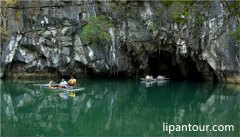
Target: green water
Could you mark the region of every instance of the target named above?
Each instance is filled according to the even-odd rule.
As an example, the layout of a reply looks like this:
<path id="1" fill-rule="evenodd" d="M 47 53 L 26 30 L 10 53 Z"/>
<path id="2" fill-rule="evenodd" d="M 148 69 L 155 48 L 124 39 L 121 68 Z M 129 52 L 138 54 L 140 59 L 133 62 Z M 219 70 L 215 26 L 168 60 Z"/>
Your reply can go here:
<path id="1" fill-rule="evenodd" d="M 239 128 L 240 118 L 240 85 L 232 85 L 201 83 L 179 82 L 172 82 L 148 84 L 140 83 L 140 81 L 105 79 L 99 79 L 95 80 L 78 80 L 77 86 L 85 87 L 85 90 L 76 93 L 76 97 L 61 96 L 55 91 L 43 88 L 34 84 L 39 83 L 45 83 L 42 81 L 1 81 L 1 137 L 13 136 L 20 137 L 35 136 L 39 137 L 52 136 L 108 136 L 147 136 L 218 136 L 234 136 L 239 137 L 240 127 Z M 163 131 L 163 122 L 170 124 L 192 124 L 201 125 L 205 124 L 214 125 L 234 125 L 234 131 L 214 131 L 203 132 L 197 131 L 171 132 Z"/>

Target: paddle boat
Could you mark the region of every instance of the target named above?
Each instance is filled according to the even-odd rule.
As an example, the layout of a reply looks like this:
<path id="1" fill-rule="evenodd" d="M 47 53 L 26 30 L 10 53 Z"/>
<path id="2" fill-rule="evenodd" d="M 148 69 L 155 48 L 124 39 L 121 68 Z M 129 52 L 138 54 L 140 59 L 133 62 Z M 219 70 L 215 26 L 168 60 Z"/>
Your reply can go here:
<path id="1" fill-rule="evenodd" d="M 157 78 L 150 78 L 148 77 L 144 78 L 140 78 L 142 84 L 143 83 L 147 84 L 150 85 L 148 84 L 160 83 L 164 83 L 170 79 L 164 76 L 159 75 Z"/>
<path id="2" fill-rule="evenodd" d="M 40 87 L 47 88 L 50 90 L 53 90 L 61 92 L 72 92 L 81 91 L 85 89 L 83 87 L 79 87 L 69 86 L 65 88 L 58 87 L 57 85 L 54 86 L 49 88 L 48 85 L 49 84 L 41 84 Z"/>
<path id="3" fill-rule="evenodd" d="M 170 79 L 164 76 L 160 75 L 156 78 L 158 81 L 163 81 L 168 80 Z"/>
<path id="4" fill-rule="evenodd" d="M 76 92 L 79 92 L 85 89 L 84 87 L 79 87 L 69 86 L 65 88 L 58 87 L 58 85 L 57 84 L 52 86 L 52 87 L 49 88 L 48 84 L 35 84 L 33 85 L 38 86 L 45 91 L 45 90 L 48 91 L 47 93 L 51 92 L 49 93 L 51 94 L 45 95 L 47 98 L 47 96 L 51 96 L 57 94 L 58 94 L 61 98 L 66 99 L 69 97 L 74 97 L 76 96 Z M 44 98 L 46 97 L 42 97 Z"/>

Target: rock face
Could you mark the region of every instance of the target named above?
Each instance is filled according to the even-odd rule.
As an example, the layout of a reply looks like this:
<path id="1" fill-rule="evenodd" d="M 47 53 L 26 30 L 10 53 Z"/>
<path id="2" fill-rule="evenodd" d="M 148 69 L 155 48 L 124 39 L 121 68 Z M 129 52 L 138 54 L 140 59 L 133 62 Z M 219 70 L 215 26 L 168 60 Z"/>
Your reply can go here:
<path id="1" fill-rule="evenodd" d="M 229 34 L 238 30 L 240 18 L 238 14 L 234 15 L 232 11 L 228 7 L 230 3 L 218 1 L 198 3 L 196 2 L 184 5 L 189 6 L 188 11 L 182 12 L 185 9 L 183 4 L 176 2 L 169 6 L 168 3 L 153 1 L 142 1 L 136 2 L 124 1 L 120 2 L 72 1 L 50 1 L 46 2 L 30 1 L 23 1 L 14 6 L 5 6 L 2 18 L 1 30 L 8 30 L 8 35 L 1 39 L 1 77 L 9 77 L 13 76 L 22 77 L 21 74 L 37 76 L 65 76 L 74 75 L 81 77 L 94 75 L 107 76 L 125 76 L 129 77 L 142 76 L 148 73 L 155 76 L 162 74 L 174 79 L 183 79 L 221 81 L 236 83 L 240 83 L 240 49 L 239 40 Z M 91 16 L 97 16 L 104 15 L 113 22 L 113 26 L 108 30 L 111 37 L 111 43 L 92 43 L 84 46 L 80 36 L 84 26 L 83 22 Z M 178 6 L 183 10 L 175 10 L 174 6 Z M 210 5 L 205 7 L 200 5 Z"/>

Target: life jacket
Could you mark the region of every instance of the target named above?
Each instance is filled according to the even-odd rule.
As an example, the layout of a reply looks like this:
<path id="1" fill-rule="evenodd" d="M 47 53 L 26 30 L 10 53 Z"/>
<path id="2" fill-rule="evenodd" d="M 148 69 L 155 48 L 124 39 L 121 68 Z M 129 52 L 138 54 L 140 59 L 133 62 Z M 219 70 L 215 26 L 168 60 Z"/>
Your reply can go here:
<path id="1" fill-rule="evenodd" d="M 69 87 L 70 86 L 74 86 L 76 83 L 76 79 L 70 79 L 68 82 Z"/>

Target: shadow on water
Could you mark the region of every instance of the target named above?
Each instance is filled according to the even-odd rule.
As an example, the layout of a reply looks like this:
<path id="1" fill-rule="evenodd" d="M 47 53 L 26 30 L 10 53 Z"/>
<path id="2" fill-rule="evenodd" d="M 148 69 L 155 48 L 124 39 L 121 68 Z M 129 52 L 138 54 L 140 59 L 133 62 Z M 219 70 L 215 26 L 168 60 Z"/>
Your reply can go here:
<path id="1" fill-rule="evenodd" d="M 239 85 L 226 85 L 203 83 L 175 82 L 157 83 L 150 85 L 143 84 L 138 81 L 126 81 L 96 79 L 98 80 L 78 80 L 78 86 L 86 87 L 84 91 L 77 93 L 76 97 L 62 98 L 54 91 L 36 86 L 32 83 L 42 83 L 37 81 L 33 82 L 19 81 L 1 81 L 1 136 L 167 136 L 169 132 L 163 131 L 163 121 L 172 124 L 221 124 L 230 124 L 235 126 L 235 131 L 227 132 L 174 132 L 170 135 L 181 136 L 239 136 L 240 102 L 240 89 Z"/>

